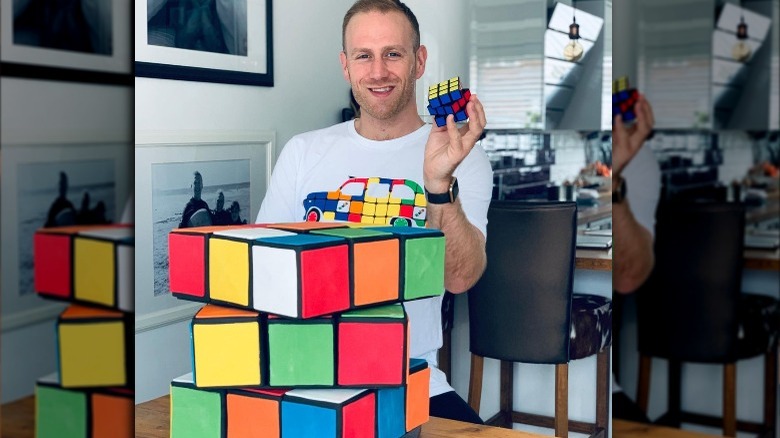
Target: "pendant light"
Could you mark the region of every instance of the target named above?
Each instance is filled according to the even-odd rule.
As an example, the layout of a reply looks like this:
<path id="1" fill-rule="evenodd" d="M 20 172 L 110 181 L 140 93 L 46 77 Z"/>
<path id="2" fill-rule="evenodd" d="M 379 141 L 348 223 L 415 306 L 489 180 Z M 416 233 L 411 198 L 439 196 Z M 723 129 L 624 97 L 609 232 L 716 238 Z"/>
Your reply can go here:
<path id="1" fill-rule="evenodd" d="M 737 40 L 732 49 L 732 56 L 734 60 L 744 63 L 749 59 L 752 53 L 751 47 L 744 42 L 748 37 L 747 29 L 748 27 L 744 20 L 744 15 L 741 10 L 740 18 L 740 22 L 737 26 L 736 36 Z M 740 3 L 740 10 L 742 8 Z"/>
<path id="2" fill-rule="evenodd" d="M 579 29 L 580 25 L 576 23 L 576 18 L 575 13 L 576 9 L 574 0 L 572 0 L 572 7 L 573 21 L 569 28 L 569 41 L 564 48 L 563 53 L 564 60 L 575 62 L 579 60 L 582 56 L 584 51 L 582 45 L 576 40 L 580 39 Z"/>

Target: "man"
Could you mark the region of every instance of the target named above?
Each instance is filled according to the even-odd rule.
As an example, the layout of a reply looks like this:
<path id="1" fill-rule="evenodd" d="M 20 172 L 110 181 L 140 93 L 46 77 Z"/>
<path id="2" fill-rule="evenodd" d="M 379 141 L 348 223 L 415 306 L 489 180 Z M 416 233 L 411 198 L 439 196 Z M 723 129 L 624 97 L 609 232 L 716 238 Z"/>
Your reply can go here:
<path id="1" fill-rule="evenodd" d="M 415 101 L 415 81 L 424 74 L 428 50 L 419 43 L 419 26 L 413 13 L 403 3 L 393 0 L 358 0 L 345 15 L 342 28 L 343 48 L 340 57 L 344 78 L 349 83 L 360 108 L 360 118 L 324 129 L 296 136 L 284 147 L 273 173 L 271 183 L 257 218 L 258 222 L 302 221 L 305 213 L 302 202 L 309 193 L 334 190 L 351 176 L 411 179 L 427 190 L 426 226 L 443 230 L 446 237 L 445 272 L 445 288 L 454 293 L 466 292 L 479 278 L 486 266 L 485 235 L 488 208 L 492 191 L 492 171 L 484 151 L 475 145 L 486 123 L 483 107 L 475 95 L 467 106 L 470 121 L 459 129 L 450 115 L 444 128 L 426 125 L 418 115 Z M 405 303 L 411 326 L 411 356 L 425 358 L 431 367 L 431 415 L 475 422 L 482 421 L 447 383 L 445 375 L 437 367 L 436 353 L 442 344 L 441 319 L 441 297 Z"/>
<path id="2" fill-rule="evenodd" d="M 67 174 L 63 172 L 59 172 L 58 196 L 52 204 L 47 214 L 47 219 L 44 225 L 46 227 L 50 227 L 72 225 L 76 224 L 76 210 L 72 203 L 67 199 L 67 195 L 69 184 Z"/>
<path id="3" fill-rule="evenodd" d="M 208 204 L 201 199 L 203 184 L 202 176 L 199 171 L 195 171 L 193 183 L 193 196 L 188 202 L 183 211 L 182 218 L 178 228 L 211 225 L 211 221 Z"/>
<path id="4" fill-rule="evenodd" d="M 652 131 L 654 120 L 652 108 L 644 96 L 640 95 L 635 107 L 637 117 L 635 124 L 629 127 L 625 126 L 620 115 L 615 116 L 613 123 L 613 197 L 612 210 L 613 234 L 615 238 L 614 251 L 613 289 L 622 294 L 632 293 L 642 285 L 649 276 L 654 265 L 653 238 L 656 208 L 660 193 L 660 170 L 652 150 L 643 146 Z M 613 380 L 613 417 L 637 421 L 650 422 L 645 413 L 639 409 Z"/>

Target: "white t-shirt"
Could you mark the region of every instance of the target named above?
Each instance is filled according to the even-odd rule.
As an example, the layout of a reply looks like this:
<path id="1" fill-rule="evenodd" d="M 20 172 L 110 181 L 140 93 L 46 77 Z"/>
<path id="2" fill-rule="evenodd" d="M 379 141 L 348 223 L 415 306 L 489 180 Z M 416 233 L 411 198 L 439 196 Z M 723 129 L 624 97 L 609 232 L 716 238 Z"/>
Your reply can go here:
<path id="1" fill-rule="evenodd" d="M 351 177 L 384 178 L 413 180 L 422 188 L 424 149 L 432 125 L 425 125 L 411 133 L 397 139 L 378 141 L 363 138 L 355 129 L 353 120 L 322 129 L 294 136 L 285 146 L 275 166 L 270 185 L 256 220 L 257 223 L 303 221 L 306 213 L 303 202 L 309 194 L 336 190 Z M 437 351 L 442 346 L 441 313 L 442 296 L 404 303 L 410 321 L 411 339 L 411 356 L 425 359 L 431 367 L 430 397 L 453 390 L 446 380 L 446 376 L 437 367 Z M 492 192 L 492 169 L 483 149 L 478 144 L 458 167 L 454 173 L 458 180 L 460 201 L 467 219 L 486 235 L 487 214 Z"/>

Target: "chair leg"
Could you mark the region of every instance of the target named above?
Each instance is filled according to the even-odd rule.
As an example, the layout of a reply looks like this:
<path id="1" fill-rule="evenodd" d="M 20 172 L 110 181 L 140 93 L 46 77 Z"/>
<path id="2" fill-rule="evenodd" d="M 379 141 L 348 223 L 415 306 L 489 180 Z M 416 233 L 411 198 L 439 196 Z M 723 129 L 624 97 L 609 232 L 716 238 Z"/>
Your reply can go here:
<path id="1" fill-rule="evenodd" d="M 468 396 L 468 403 L 475 412 L 479 414 L 481 400 L 483 373 L 484 358 L 472 353 L 471 358 L 470 376 Z"/>
<path id="2" fill-rule="evenodd" d="M 597 358 L 597 366 L 596 421 L 594 433 L 601 429 L 607 432 L 608 426 L 609 406 L 611 395 L 609 390 L 610 368 L 610 347 L 608 346 L 598 353 Z"/>
<path id="3" fill-rule="evenodd" d="M 507 361 L 501 361 L 500 380 L 500 410 L 502 414 L 503 426 L 505 428 L 511 429 L 513 423 L 512 419 L 513 405 L 513 362 Z"/>
<path id="4" fill-rule="evenodd" d="M 667 404 L 668 414 L 667 412 L 668 425 L 673 427 L 680 428 L 682 423 L 681 418 L 682 413 L 681 402 L 681 388 L 682 382 L 681 378 L 682 364 L 680 361 L 668 360 L 668 385 Z"/>
<path id="5" fill-rule="evenodd" d="M 778 383 L 777 379 L 778 373 L 778 349 L 776 343 L 773 348 L 766 354 L 764 363 L 765 367 L 764 386 L 764 423 L 766 428 L 773 434 L 776 426 L 777 416 L 777 389 Z"/>
<path id="6" fill-rule="evenodd" d="M 650 356 L 640 355 L 637 389 L 637 403 L 640 409 L 646 414 L 648 410 L 649 392 L 651 373 L 652 359 Z"/>
<path id="7" fill-rule="evenodd" d="M 555 436 L 561 438 L 568 438 L 568 364 L 556 364 L 555 379 L 555 413 L 554 422 Z"/>
<path id="8" fill-rule="evenodd" d="M 735 437 L 737 428 L 736 411 L 736 363 L 728 363 L 724 365 L 723 386 L 723 432 L 726 437 Z"/>

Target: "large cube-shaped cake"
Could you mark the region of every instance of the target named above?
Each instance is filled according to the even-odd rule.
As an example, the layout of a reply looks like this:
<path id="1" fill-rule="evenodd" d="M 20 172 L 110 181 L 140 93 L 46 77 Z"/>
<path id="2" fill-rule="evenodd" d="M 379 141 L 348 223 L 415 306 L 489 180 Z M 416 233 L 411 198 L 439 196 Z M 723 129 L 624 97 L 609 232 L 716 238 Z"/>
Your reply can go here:
<path id="1" fill-rule="evenodd" d="M 129 389 L 123 388 L 73 389 L 64 388 L 60 385 L 58 375 L 54 373 L 38 380 L 36 387 L 36 438 L 129 438 L 133 436 L 134 415 L 133 394 Z"/>
<path id="2" fill-rule="evenodd" d="M 72 304 L 61 313 L 57 322 L 57 340 L 59 372 L 61 385 L 67 388 L 113 386 L 131 386 L 133 381 L 132 362 L 132 323 L 129 314 L 113 310 Z"/>
<path id="3" fill-rule="evenodd" d="M 43 228 L 35 233 L 33 241 L 34 265 L 34 286 L 37 293 L 42 297 L 117 309 L 128 312 L 134 310 L 134 230 L 132 225 L 92 225 L 82 226 Z"/>
<path id="4" fill-rule="evenodd" d="M 262 329 L 260 316 L 257 312 L 211 305 L 206 305 L 193 317 L 191 331 L 195 383 L 200 387 L 260 386 L 264 383 L 261 371 L 261 335 Z"/>

